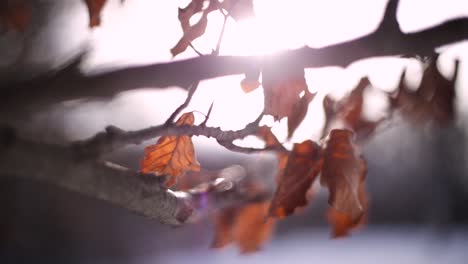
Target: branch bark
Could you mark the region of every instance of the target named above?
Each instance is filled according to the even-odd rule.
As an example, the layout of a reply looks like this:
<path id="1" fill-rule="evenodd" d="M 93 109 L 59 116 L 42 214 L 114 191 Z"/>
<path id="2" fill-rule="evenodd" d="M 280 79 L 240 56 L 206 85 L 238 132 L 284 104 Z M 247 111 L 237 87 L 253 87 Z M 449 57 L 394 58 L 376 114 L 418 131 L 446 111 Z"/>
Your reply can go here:
<path id="1" fill-rule="evenodd" d="M 176 86 L 186 89 L 194 82 L 224 76 L 242 74 L 253 69 L 258 70 L 262 68 L 264 64 L 281 69 L 288 65 L 295 65 L 307 68 L 330 66 L 340 66 L 345 67 L 357 60 L 373 57 L 404 55 L 417 55 L 424 56 L 431 55 L 437 47 L 468 39 L 468 18 L 454 19 L 424 30 L 412 33 L 401 33 L 396 17 L 396 11 L 399 1 L 391 0 L 387 6 L 383 19 L 376 31 L 368 35 L 346 42 L 321 48 L 315 48 L 305 47 L 293 50 L 281 52 L 273 56 L 218 56 L 210 55 L 184 60 L 125 68 L 98 74 L 85 76 L 69 69 L 57 72 L 52 75 L 10 85 L 1 91 L 0 108 L 8 110 L 15 109 L 35 109 L 67 100 L 86 98 L 100 98 L 112 96 L 121 92 L 142 88 L 163 88 Z"/>
<path id="2" fill-rule="evenodd" d="M 214 210 L 235 205 L 267 199 L 271 194 L 272 189 L 262 193 L 250 194 L 244 192 L 242 186 L 246 171 L 240 170 L 230 170 L 229 178 L 219 178 L 208 184 L 186 191 L 173 191 L 163 187 L 166 177 L 149 174 L 144 174 L 109 162 L 77 159 L 75 149 L 70 147 L 40 143 L 14 138 L 13 134 L 1 131 L 0 150 L 0 178 L 6 176 L 17 176 L 45 182 L 98 199 L 106 201 L 150 218 L 158 219 L 161 223 L 176 226 L 196 219 L 204 213 L 207 209 Z"/>

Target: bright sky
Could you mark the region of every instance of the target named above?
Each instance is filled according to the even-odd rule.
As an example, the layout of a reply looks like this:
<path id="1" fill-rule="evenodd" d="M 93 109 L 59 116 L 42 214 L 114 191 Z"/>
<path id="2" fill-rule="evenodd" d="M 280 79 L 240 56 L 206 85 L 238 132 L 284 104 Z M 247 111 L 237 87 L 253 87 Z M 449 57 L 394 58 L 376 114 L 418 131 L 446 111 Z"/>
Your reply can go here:
<path id="1" fill-rule="evenodd" d="M 237 23 L 229 19 L 221 50 L 222 55 L 240 55 L 267 54 L 284 49 L 298 48 L 304 45 L 319 47 L 356 38 L 373 31 L 381 19 L 386 0 L 355 0 L 351 1 L 329 0 L 292 0 L 288 1 L 270 0 L 256 0 L 255 5 L 256 18 Z M 182 34 L 177 17 L 177 7 L 186 5 L 189 0 L 163 2 L 159 1 L 131 0 L 120 6 L 119 1 L 111 1 L 104 11 L 102 18 L 103 25 L 90 33 L 83 21 L 87 21 L 84 7 L 78 7 L 77 19 L 67 23 L 73 32 L 83 32 L 92 43 L 92 50 L 87 62 L 87 69 L 98 69 L 104 67 L 119 65 L 152 63 L 172 60 L 169 50 L 175 44 Z M 239 83 L 243 76 L 231 76 L 203 82 L 188 109 L 206 112 L 210 105 L 214 100 L 214 107 L 209 125 L 220 126 L 225 129 L 236 129 L 241 128 L 256 117 L 263 107 L 262 89 L 245 95 L 240 88 Z M 105 111 L 100 106 L 89 104 L 93 111 L 101 110 L 101 114 L 95 114 L 100 121 L 134 129 L 159 123 L 165 119 L 185 98 L 185 93 L 178 88 L 160 91 L 145 90 L 125 94 L 108 103 Z M 324 92 L 332 91 L 339 96 L 352 88 L 360 76 L 369 74 L 373 83 L 384 90 L 390 90 L 396 83 L 404 64 L 397 59 L 375 59 L 357 63 L 345 70 L 338 68 L 309 69 L 305 72 L 310 91 L 318 90 Z M 403 31 L 413 31 L 427 27 L 450 18 L 468 15 L 468 1 L 460 0 L 414 0 L 401 2 L 398 15 Z M 323 119 L 320 96 L 312 103 L 303 125 L 299 127 L 291 142 L 297 142 L 309 138 L 316 138 L 321 128 Z M 204 53 L 209 53 L 216 43 L 221 26 L 222 16 L 214 13 L 209 16 L 209 25 L 205 36 L 194 42 L 195 46 Z M 467 45 L 460 45 L 445 55 L 440 62 L 444 74 L 451 74 L 453 56 L 461 53 Z M 377 106 L 385 105 L 385 101 L 378 94 L 366 105 L 376 117 L 379 113 Z M 409 82 L 418 83 L 420 67 L 415 63 L 409 63 L 408 68 L 414 74 L 409 76 Z M 284 119 L 274 130 L 282 141 L 286 134 L 286 123 Z M 174 60 L 197 56 L 192 50 L 177 56 Z M 89 118 L 86 111 L 74 113 L 76 119 Z M 96 126 L 89 129 L 93 131 L 103 129 L 97 121 Z M 119 118 L 126 115 L 135 117 L 123 120 Z M 64 43 L 72 40 L 61 38 Z M 462 97 L 468 97 L 465 91 Z M 66 36 L 71 35 L 67 29 Z"/>

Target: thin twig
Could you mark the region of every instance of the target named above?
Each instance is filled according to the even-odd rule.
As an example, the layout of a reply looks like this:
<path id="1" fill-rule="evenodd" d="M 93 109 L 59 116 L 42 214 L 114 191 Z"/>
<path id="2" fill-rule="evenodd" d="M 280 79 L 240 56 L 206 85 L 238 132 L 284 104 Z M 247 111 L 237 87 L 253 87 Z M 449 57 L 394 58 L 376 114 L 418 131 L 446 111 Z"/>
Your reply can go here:
<path id="1" fill-rule="evenodd" d="M 207 121 L 208 121 L 211 114 L 212 108 L 213 108 L 214 102 L 212 102 L 207 113 L 205 117 L 205 120 L 198 126 L 206 126 Z"/>
<path id="2" fill-rule="evenodd" d="M 198 87 L 199 83 L 199 81 L 195 82 L 194 82 L 189 89 L 186 99 L 171 115 L 166 121 L 165 124 L 166 125 L 172 124 L 177 116 L 181 111 L 187 107 L 191 100 L 194 94 Z"/>
<path id="3" fill-rule="evenodd" d="M 190 41 L 189 46 L 196 54 L 197 52 L 197 55 L 202 56 L 204 56 L 204 54 L 197 50 L 191 42 Z"/>
<path id="4" fill-rule="evenodd" d="M 144 141 L 167 135 L 179 136 L 180 135 L 211 137 L 223 141 L 233 141 L 237 139 L 242 139 L 250 135 L 255 135 L 259 127 L 259 123 L 263 115 L 261 115 L 254 121 L 246 125 L 243 129 L 232 131 L 225 131 L 218 127 L 196 126 L 184 125 L 180 126 L 176 126 L 172 124 L 165 124 L 134 131 L 126 131 L 111 125 L 103 132 L 98 133 L 94 136 L 88 139 L 80 141 L 76 141 L 72 143 L 74 147 L 77 159 L 84 160 L 95 159 L 104 154 L 109 153 L 125 146 L 133 144 L 138 145 Z"/>
<path id="5" fill-rule="evenodd" d="M 225 30 L 227 22 L 227 21 L 229 14 L 225 14 L 222 12 L 221 12 L 224 16 L 224 18 L 221 31 L 219 36 L 218 39 L 215 50 L 213 52 L 214 55 L 219 55 L 219 53 L 221 45 Z"/>

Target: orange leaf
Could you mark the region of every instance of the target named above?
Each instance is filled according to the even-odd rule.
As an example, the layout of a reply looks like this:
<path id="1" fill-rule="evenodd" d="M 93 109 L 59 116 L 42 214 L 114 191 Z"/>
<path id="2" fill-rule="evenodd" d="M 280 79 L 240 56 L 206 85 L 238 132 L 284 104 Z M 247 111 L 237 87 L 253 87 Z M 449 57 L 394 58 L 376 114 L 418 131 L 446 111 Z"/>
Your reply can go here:
<path id="1" fill-rule="evenodd" d="M 9 30 L 13 30 L 21 32 L 24 32 L 31 18 L 31 8 L 23 3 L 17 3 L 9 5 L 7 3 L 6 6 L 0 8 L 0 19 L 1 23 L 5 26 L 7 31 Z"/>
<path id="2" fill-rule="evenodd" d="M 242 253 L 249 253 L 259 250 L 263 244 L 269 240 L 274 229 L 275 223 L 274 219 L 267 219 L 266 214 L 269 206 L 269 202 L 263 202 L 248 205 L 241 208 L 232 208 L 223 210 L 216 218 L 215 228 L 216 226 L 215 238 L 213 243 L 213 247 L 218 248 L 222 247 L 232 242 L 236 243 L 239 247 Z"/>
<path id="3" fill-rule="evenodd" d="M 357 226 L 366 211 L 365 207 L 367 203 L 364 190 L 360 191 L 361 185 L 365 179 L 367 171 L 367 166 L 365 162 L 359 154 L 353 142 L 353 132 L 349 130 L 340 130 L 336 129 L 331 131 L 327 145 L 324 151 L 324 159 L 320 184 L 329 188 L 329 204 L 339 213 L 345 215 L 348 219 L 345 225 L 346 231 Z M 332 222 L 335 226 L 335 229 L 344 229 L 338 228 L 336 223 Z M 344 221 L 338 221 L 341 225 Z M 345 234 L 342 231 L 338 233 Z"/>
<path id="4" fill-rule="evenodd" d="M 288 159 L 287 165 L 282 176 L 279 181 L 279 185 L 273 197 L 269 211 L 270 215 L 278 217 L 284 217 L 292 214 L 297 207 L 301 207 L 307 205 L 308 201 L 306 197 L 307 192 L 318 175 L 321 169 L 322 163 L 322 148 L 310 139 L 299 144 L 295 144 L 293 149 Z"/>
<path id="5" fill-rule="evenodd" d="M 260 82 L 258 80 L 254 80 L 244 79 L 241 82 L 241 87 L 244 92 L 247 93 L 251 92 L 256 89 L 260 86 Z"/>
<path id="6" fill-rule="evenodd" d="M 215 217 L 215 235 L 212 244 L 212 248 L 222 248 L 230 243 L 234 240 L 232 232 L 232 227 L 234 224 L 236 216 L 237 218 L 238 208 L 227 208 L 218 213 Z"/>
<path id="7" fill-rule="evenodd" d="M 338 211 L 332 207 L 329 208 L 327 212 L 327 219 L 333 227 L 332 237 L 336 238 L 341 237 L 347 236 L 351 228 L 355 228 L 365 224 L 365 216 L 367 215 L 368 207 L 368 202 L 367 193 L 365 189 L 365 183 L 361 181 L 358 191 L 358 195 L 364 209 L 364 214 L 358 222 L 357 224 L 353 224 L 353 221 L 349 215 L 342 213 Z"/>
<path id="8" fill-rule="evenodd" d="M 164 136 L 159 139 L 155 145 L 152 145 L 145 148 L 145 156 L 141 164 L 142 171 L 145 173 L 149 173 L 153 172 L 157 175 L 170 175 L 172 176 L 171 180 L 166 184 L 171 187 L 175 182 L 175 177 L 180 175 L 189 170 L 198 171 L 200 170 L 200 166 L 196 158 L 193 144 L 189 136 L 181 135 L 183 136 Z M 177 120 L 176 125 L 194 125 L 194 117 L 193 113 L 185 113 Z"/>
<path id="9" fill-rule="evenodd" d="M 92 28 L 100 25 L 101 21 L 101 12 L 107 0 L 85 0 L 88 9 L 89 17 L 89 27 Z"/>
<path id="10" fill-rule="evenodd" d="M 260 86 L 261 83 L 259 81 L 260 73 L 260 69 L 256 67 L 251 67 L 246 70 L 245 74 L 245 78 L 241 81 L 241 86 L 242 90 L 246 93 L 248 93 L 256 89 Z"/>

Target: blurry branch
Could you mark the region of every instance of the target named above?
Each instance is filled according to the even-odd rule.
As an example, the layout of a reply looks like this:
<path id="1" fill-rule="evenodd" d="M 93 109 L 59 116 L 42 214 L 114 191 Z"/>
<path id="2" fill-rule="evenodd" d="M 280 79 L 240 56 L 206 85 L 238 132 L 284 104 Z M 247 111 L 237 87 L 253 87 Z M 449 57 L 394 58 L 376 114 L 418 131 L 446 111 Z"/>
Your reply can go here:
<path id="1" fill-rule="evenodd" d="M 289 51 L 285 51 L 273 56 L 220 56 L 210 55 L 184 60 L 140 66 L 129 67 L 93 75 L 78 74 L 68 69 L 58 71 L 54 74 L 14 84 L 3 87 L 0 98 L 0 104 L 3 109 L 32 110 L 67 100 L 87 98 L 99 98 L 112 96 L 121 92 L 142 88 L 163 88 L 176 86 L 186 89 L 194 82 L 218 77 L 245 73 L 249 69 L 261 69 L 264 63 L 268 63 L 272 67 L 282 68 L 293 65 L 309 68 L 331 66 L 340 66 L 345 67 L 355 61 L 371 57 L 404 55 L 409 56 L 427 56 L 432 54 L 437 47 L 468 39 L 468 18 L 461 18 L 450 20 L 422 31 L 411 33 L 403 33 L 400 29 L 396 17 L 398 1 L 391 0 L 387 6 L 382 21 L 373 33 L 350 41 L 321 48 L 315 48 L 305 47 Z"/>
<path id="2" fill-rule="evenodd" d="M 246 193 L 242 186 L 249 177 L 245 177 L 245 170 L 240 169 L 230 170 L 229 177 L 222 177 L 222 173 L 213 181 L 187 191 L 172 191 L 163 187 L 166 177 L 140 173 L 118 165 L 102 161 L 77 159 L 75 149 L 68 146 L 53 145 L 23 140 L 15 137 L 14 132 L 1 130 L 0 135 L 0 178 L 8 176 L 22 177 L 48 183 L 98 199 L 106 201 L 118 206 L 148 217 L 156 219 L 165 224 L 178 225 L 195 220 L 207 210 L 214 210 L 239 204 L 264 200 L 271 196 L 271 192 L 267 190 L 252 194 Z"/>

